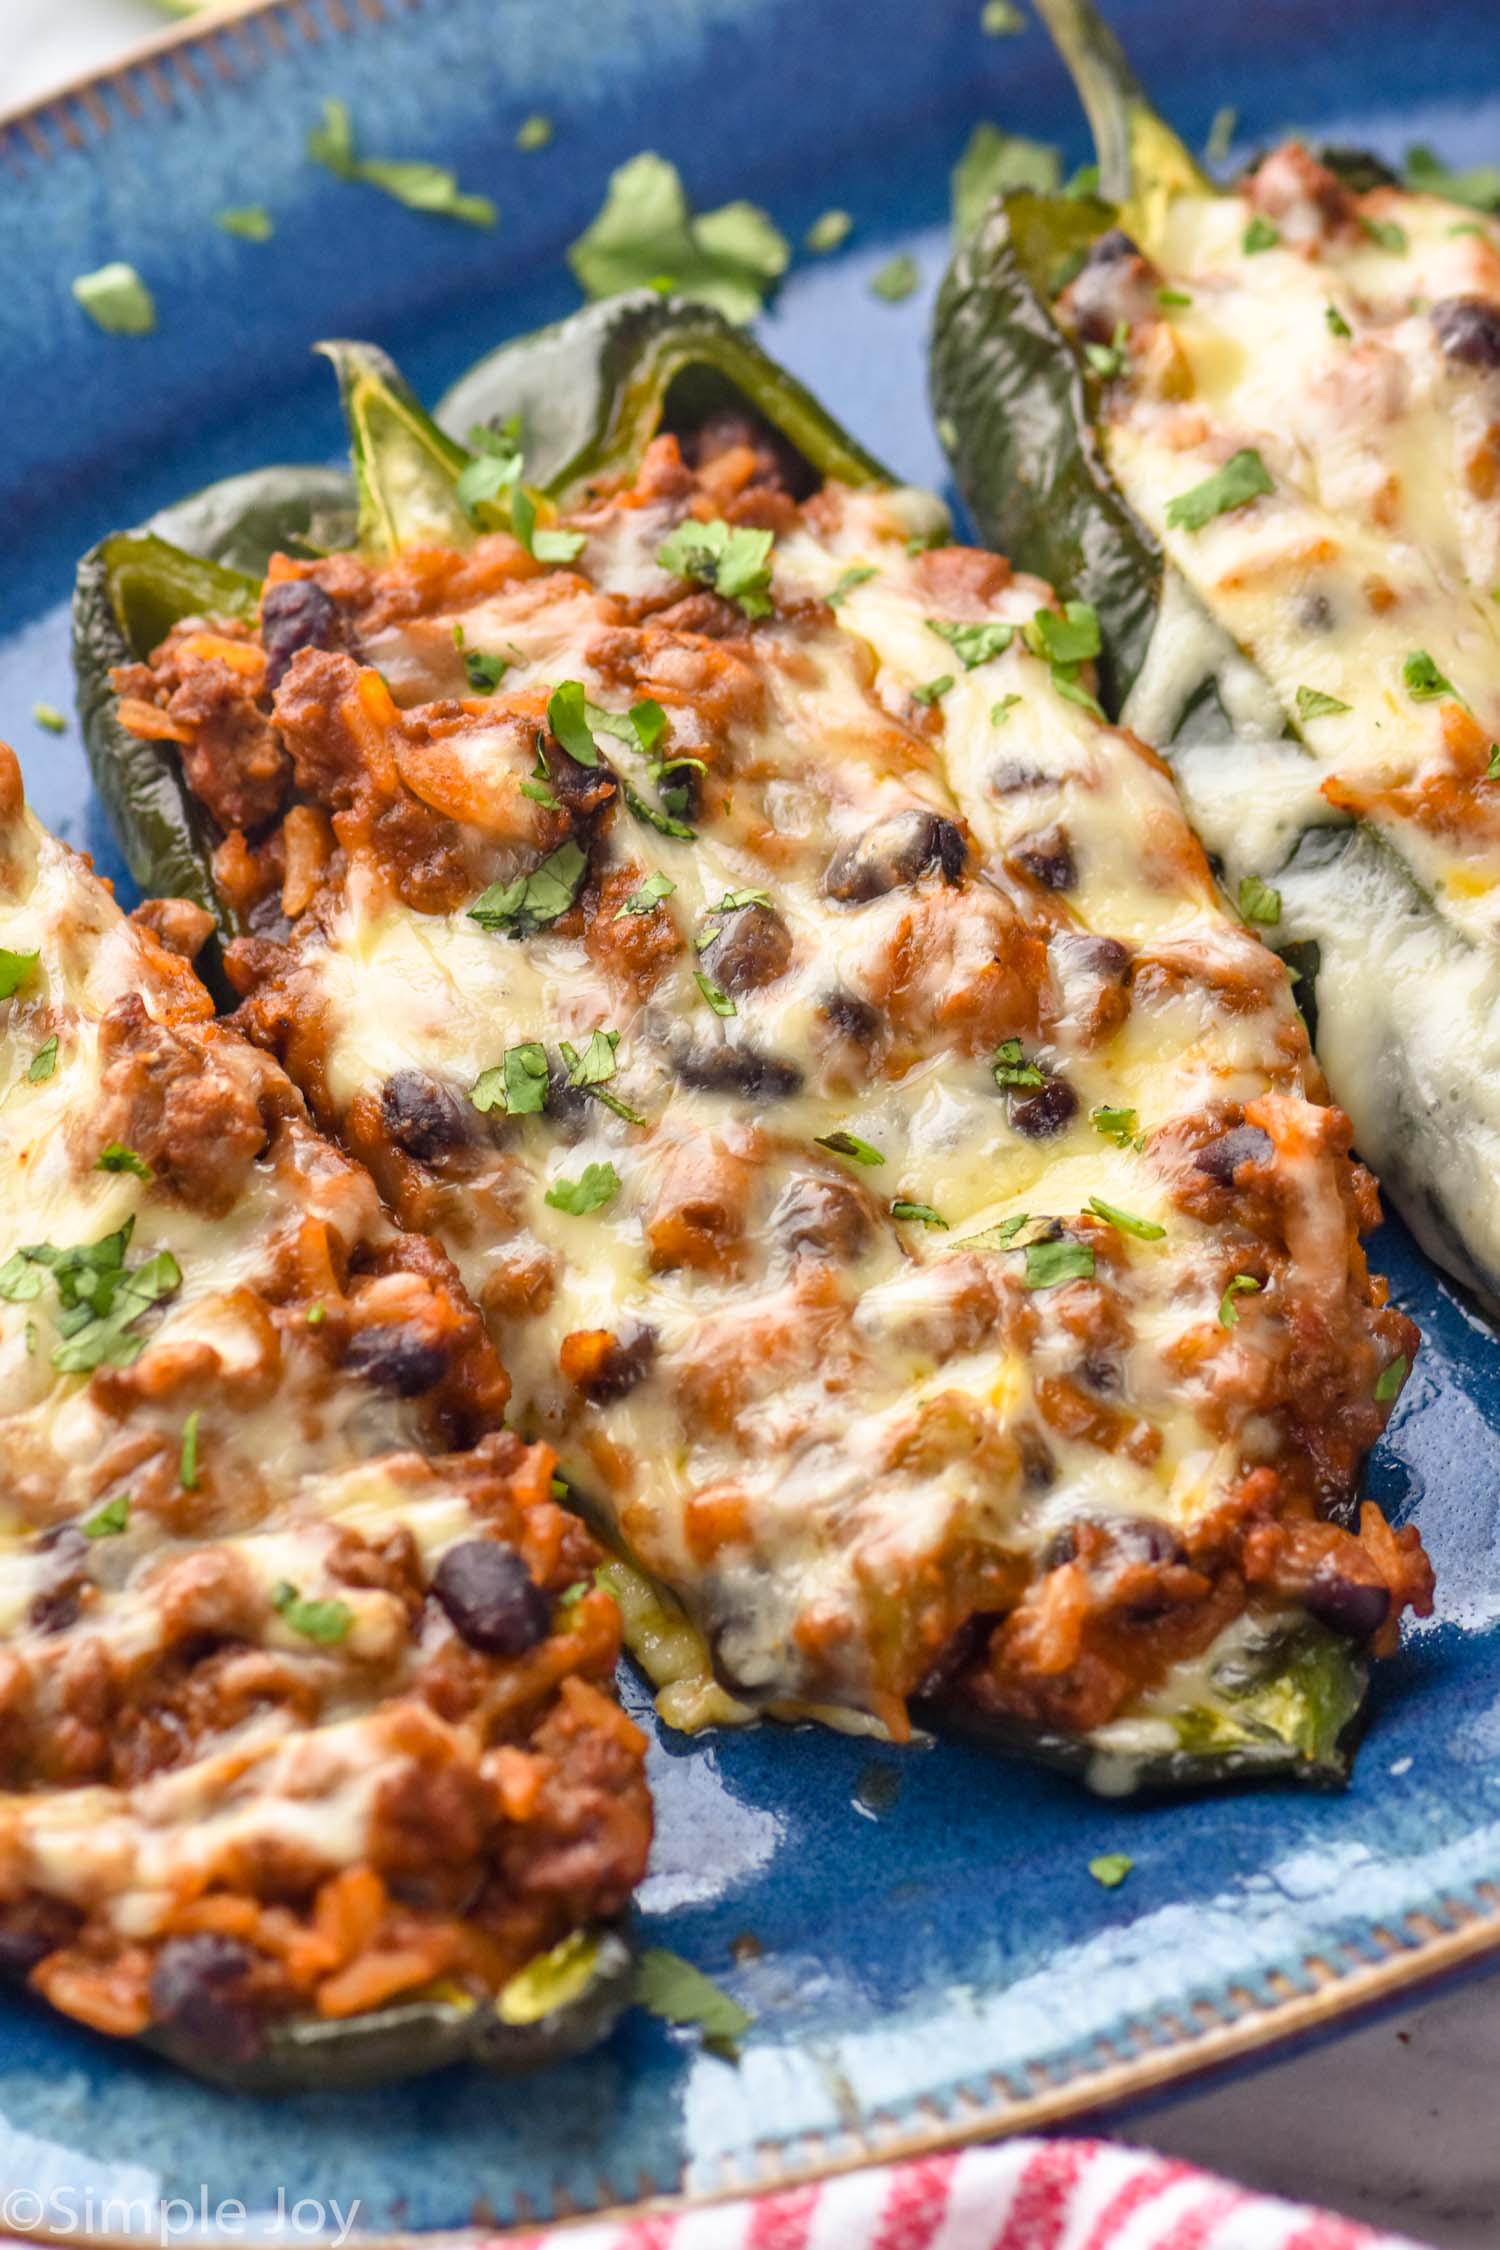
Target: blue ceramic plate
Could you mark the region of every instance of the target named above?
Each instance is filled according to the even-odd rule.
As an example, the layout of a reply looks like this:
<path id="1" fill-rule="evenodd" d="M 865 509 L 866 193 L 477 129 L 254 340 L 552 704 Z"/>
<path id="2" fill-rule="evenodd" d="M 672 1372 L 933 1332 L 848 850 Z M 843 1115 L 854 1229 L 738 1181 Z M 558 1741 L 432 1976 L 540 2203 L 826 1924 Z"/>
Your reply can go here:
<path id="1" fill-rule="evenodd" d="M 1364 1998 L 1500 1942 L 1499 1367 L 1494 1344 L 1392 1227 L 1375 1253 L 1428 1339 L 1370 1479 L 1397 1521 L 1415 1514 L 1439 1572 L 1439 1614 L 1383 1672 L 1353 1787 L 1337 1799 L 1273 1792 L 1146 1809 L 1091 1801 L 1066 1782 L 948 1743 L 898 1753 L 807 1730 L 659 1741 L 652 1758 L 660 1837 L 640 1908 L 648 1940 L 691 1955 L 756 2014 L 738 2068 L 642 2017 L 593 2057 L 520 2085 L 462 2073 L 381 2095 L 251 2103 L 212 2091 L 16 2000 L 0 2016 L 0 2187 L 71 2194 L 73 2207 L 4 2204 L 9 2226 L 139 2233 L 141 2198 L 236 2199 L 253 2213 L 356 2203 L 363 2229 L 436 2229 L 772 2182 L 906 2148 L 1055 2118 L 1337 2015 Z M 37 728 L 33 703 L 68 703 L 65 604 L 75 557 L 101 534 L 225 473 L 339 450 L 334 383 L 307 348 L 321 334 L 375 337 L 430 397 L 485 347 L 574 303 L 561 251 L 596 209 L 609 168 L 646 145 L 674 157 L 701 203 L 743 193 L 765 202 L 793 241 L 830 204 L 856 219 L 838 258 L 798 259 L 763 333 L 881 457 L 919 482 L 942 476 L 922 384 L 928 303 L 946 252 L 947 174 L 974 122 L 987 115 L 1083 149 L 1079 117 L 1040 32 L 985 38 L 973 0 L 271 0 L 219 29 L 190 35 L 0 130 L 5 253 L 0 294 L 0 709 L 44 819 L 118 870 L 76 739 Z M 1393 155 L 1419 137 L 1466 164 L 1500 147 L 1492 0 L 1375 0 L 1338 12 L 1291 0 L 1191 10 L 1176 0 L 1116 0 L 1141 71 L 1191 139 L 1233 101 L 1245 144 L 1292 123 Z M 438 157 L 504 209 L 494 235 L 411 212 L 309 164 L 303 142 L 324 94 L 343 95 L 371 152 Z M 133 261 L 157 294 L 161 326 L 146 340 L 102 335 L 71 302 L 70 277 L 114 257 Z M 895 306 L 870 294 L 870 274 L 898 248 L 919 259 L 923 291 Z M 254 200 L 275 212 L 277 235 L 263 247 L 226 237 L 212 214 Z M 1087 1874 L 1091 1857 L 1123 1850 L 1136 1864 L 1124 1888 L 1106 1893 Z M 516 154 L 514 129 L 533 110 L 556 120 L 548 150 Z"/>

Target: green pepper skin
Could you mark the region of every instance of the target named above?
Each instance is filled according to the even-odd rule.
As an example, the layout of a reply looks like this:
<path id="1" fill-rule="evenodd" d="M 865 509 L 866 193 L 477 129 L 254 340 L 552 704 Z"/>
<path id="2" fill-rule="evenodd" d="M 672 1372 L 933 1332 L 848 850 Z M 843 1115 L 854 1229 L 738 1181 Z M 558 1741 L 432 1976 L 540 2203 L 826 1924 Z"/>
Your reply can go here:
<path id="1" fill-rule="evenodd" d="M 650 440 L 665 428 L 683 436 L 725 407 L 748 408 L 806 463 L 809 489 L 827 477 L 870 488 L 894 481 L 791 377 L 716 313 L 646 293 L 593 305 L 563 323 L 491 353 L 452 388 L 431 420 L 382 352 L 350 341 L 323 346 L 338 372 L 353 447 L 360 550 L 381 559 L 411 540 L 441 538 L 465 545 L 480 528 L 506 522 L 506 500 L 480 502 L 469 517 L 456 503 L 457 480 L 472 457 L 459 441 L 478 425 L 501 432 L 518 417 L 528 486 L 544 505 L 575 505 L 597 481 L 631 476 Z M 1336 1784 L 1348 1777 L 1348 1746 L 1364 1691 L 1365 1664 L 1353 1645 L 1309 1625 L 1298 1631 L 1318 1638 L 1317 1679 L 1308 1672 L 1303 1636 L 1262 1688 L 1259 1715 L 1249 1724 L 1254 1697 L 1226 1698 L 1222 1714 L 1198 1714 L 1197 1736 L 1122 1757 L 1096 1743 L 991 1726 L 950 1695 L 930 1705 L 943 1727 L 980 1734 L 995 1747 L 1063 1768 L 1104 1793 L 1177 1790 L 1264 1779 Z M 1113 683 L 1122 694 L 1137 643 L 1143 647 L 1154 613 L 1149 542 L 1111 489 L 1092 442 L 1081 372 L 1072 361 L 1046 398 L 1030 399 L 1031 434 L 992 479 L 996 497 L 1034 477 L 1034 459 L 1061 459 L 1071 430 L 1071 529 L 1044 485 L 1029 521 L 1056 542 L 1038 566 L 1073 593 L 1086 589 L 1121 650 Z M 239 537 L 224 486 L 199 497 L 179 533 L 192 546 L 211 522 L 214 551 L 252 569 L 262 565 L 277 518 L 264 510 L 252 536 Z M 1005 414 L 990 415 L 986 385 L 968 379 L 990 304 L 988 269 L 976 277 L 952 369 L 985 422 L 971 452 L 975 475 L 988 472 L 990 438 L 1007 435 Z M 1108 206 L 1086 200 L 1067 204 L 1060 241 L 1042 198 L 1019 198 L 1026 238 L 1039 261 L 1072 251 L 1112 221 Z M 1030 301 L 1036 375 L 1056 375 L 1046 355 L 1058 339 L 1040 292 L 1016 263 L 1016 304 Z M 439 2067 L 456 2026 L 434 2025 L 431 2067 Z M 176 596 L 164 569 L 151 579 L 165 606 Z M 133 800 L 118 790 L 108 800 L 120 804 L 128 836 Z M 114 754 L 103 727 L 95 727 L 101 766 Z M 160 607 L 151 614 L 154 638 L 165 628 Z M 323 493 L 323 509 L 344 495 Z"/>
<path id="2" fill-rule="evenodd" d="M 545 2016 L 525 2025 L 508 2024 L 486 2005 L 436 1999 L 393 2004 L 355 2019 L 294 2018 L 272 2026 L 263 2052 L 248 2062 L 223 2062 L 167 2029 L 148 2034 L 142 2042 L 189 2072 L 232 2090 L 255 2094 L 362 2091 L 466 2063 L 503 2075 L 550 2067 L 601 2043 L 632 2001 L 635 1968 L 633 1951 L 619 1931 L 596 1931 L 596 1958 L 586 1987 Z"/>

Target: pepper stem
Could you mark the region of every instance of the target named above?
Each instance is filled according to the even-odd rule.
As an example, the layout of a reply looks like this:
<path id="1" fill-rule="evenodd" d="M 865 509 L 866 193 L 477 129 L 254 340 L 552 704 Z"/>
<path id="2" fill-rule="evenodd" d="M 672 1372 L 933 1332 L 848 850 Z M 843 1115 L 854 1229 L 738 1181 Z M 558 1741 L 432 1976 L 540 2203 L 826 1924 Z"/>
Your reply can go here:
<path id="1" fill-rule="evenodd" d="M 1118 206 L 1122 226 L 1148 255 L 1158 246 L 1168 205 L 1178 193 L 1215 194 L 1218 187 L 1152 106 L 1117 37 L 1091 0 L 1036 0 L 1036 7 L 1071 74 L 1090 123 L 1099 166 L 1101 195 Z"/>

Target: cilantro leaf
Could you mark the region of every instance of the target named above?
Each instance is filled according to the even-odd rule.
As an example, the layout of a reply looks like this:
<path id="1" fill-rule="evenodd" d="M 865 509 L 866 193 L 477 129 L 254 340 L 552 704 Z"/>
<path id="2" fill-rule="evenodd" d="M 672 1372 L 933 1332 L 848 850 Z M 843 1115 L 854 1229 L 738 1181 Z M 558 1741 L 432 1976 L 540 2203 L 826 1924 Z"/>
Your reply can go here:
<path id="1" fill-rule="evenodd" d="M 32 706 L 32 715 L 34 722 L 46 732 L 59 735 L 67 731 L 67 720 L 65 714 L 55 706 L 39 701 Z"/>
<path id="2" fill-rule="evenodd" d="M 28 1082 L 35 1084 L 44 1082 L 52 1077 L 56 1068 L 59 1046 L 58 1036 L 54 1034 L 44 1044 L 33 1057 L 26 1074 Z"/>
<path id="3" fill-rule="evenodd" d="M 694 217 L 676 167 L 654 151 L 644 151 L 612 173 L 602 209 L 567 252 L 569 265 L 588 298 L 599 299 L 644 286 L 710 303 L 734 323 L 752 320 L 790 261 L 790 247 L 766 214 L 748 202 L 738 201 Z"/>
<path id="4" fill-rule="evenodd" d="M 883 301 L 892 303 L 902 301 L 915 291 L 920 281 L 920 271 L 914 258 L 908 254 L 902 253 L 891 258 L 876 271 L 869 284 L 872 293 Z"/>
<path id="5" fill-rule="evenodd" d="M 754 2018 L 715 1982 L 679 1955 L 656 1947 L 643 1953 L 636 1967 L 635 1996 L 637 2003 L 662 2021 L 676 2025 L 697 2025 L 709 2042 L 730 2047 L 744 2035 Z"/>
<path id="6" fill-rule="evenodd" d="M 1342 340 L 1350 340 L 1353 332 L 1347 320 L 1338 308 L 1331 302 L 1325 305 L 1325 323 L 1331 334 Z"/>
<path id="7" fill-rule="evenodd" d="M 1456 697 L 1456 693 L 1450 681 L 1441 673 L 1433 659 L 1426 651 L 1419 650 L 1410 654 L 1404 661 L 1402 674 L 1404 686 L 1413 699 L 1419 701 L 1436 700 L 1445 697 Z"/>
<path id="8" fill-rule="evenodd" d="M 1241 878 L 1238 888 L 1238 907 L 1241 916 L 1247 923 L 1273 925 L 1281 919 L 1282 903 L 1279 891 L 1255 874 Z"/>
<path id="9" fill-rule="evenodd" d="M 660 871 L 653 871 L 639 889 L 628 895 L 622 906 L 614 917 L 615 921 L 649 913 L 662 901 L 675 892 L 676 886 L 673 880 Z"/>
<path id="10" fill-rule="evenodd" d="M 817 1144 L 864 1166 L 878 1166 L 886 1161 L 884 1155 L 869 1142 L 847 1131 L 840 1130 L 828 1135 L 814 1137 Z"/>
<path id="11" fill-rule="evenodd" d="M 1138 1217 L 1106 1202 L 1098 1196 L 1089 1196 L 1087 1209 L 1116 1229 L 1143 1241 L 1152 1241 L 1166 1238 L 1166 1228 L 1161 1224 Z"/>
<path id="12" fill-rule="evenodd" d="M 201 1417 L 201 1409 L 194 1408 L 187 1417 L 182 1430 L 179 1459 L 179 1486 L 187 1491 L 196 1490 L 198 1483 L 198 1442 Z"/>
<path id="13" fill-rule="evenodd" d="M 467 685 L 477 694 L 492 694 L 498 687 L 509 664 L 505 657 L 473 650 L 462 652 Z"/>
<path id="14" fill-rule="evenodd" d="M 1044 1083 L 1044 1073 L 1035 1065 L 1025 1059 L 1020 1038 L 1010 1038 L 1000 1044 L 995 1053 L 992 1067 L 996 1084 L 1001 1088 L 1034 1087 Z"/>
<path id="15" fill-rule="evenodd" d="M 587 873 L 587 856 L 575 840 L 569 839 L 548 855 L 532 871 L 505 884 L 491 884 L 467 912 L 486 931 L 503 932 L 515 938 L 527 936 L 559 918 L 571 907 Z"/>
<path id="16" fill-rule="evenodd" d="M 1023 628 L 1023 637 L 1033 652 L 1055 666 L 1072 666 L 1098 656 L 1102 645 L 1098 615 L 1090 604 L 1078 601 L 1068 601 L 1061 616 L 1048 609 L 1038 610 Z"/>
<path id="17" fill-rule="evenodd" d="M 339 179 L 371 185 L 408 208 L 486 228 L 494 227 L 499 216 L 496 205 L 488 197 L 461 192 L 453 170 L 430 161 L 359 157 L 348 106 L 332 96 L 323 102 L 323 123 L 309 131 L 306 144 L 308 155 Z"/>
<path id="18" fill-rule="evenodd" d="M 1085 342 L 1084 355 L 1090 368 L 1103 379 L 1108 380 L 1123 374 L 1129 362 L 1129 325 L 1122 318 L 1116 324 L 1109 343 Z"/>
<path id="19" fill-rule="evenodd" d="M 1157 303 L 1165 309 L 1179 309 L 1191 306 L 1193 302 L 1191 293 L 1180 289 L 1169 287 L 1162 287 L 1156 293 Z"/>
<path id="20" fill-rule="evenodd" d="M 1408 249 L 1408 239 L 1404 229 L 1397 222 L 1376 220 L 1361 214 L 1359 222 L 1362 229 L 1371 241 L 1387 252 L 1400 255 Z"/>
<path id="21" fill-rule="evenodd" d="M 989 717 L 992 725 L 1001 726 L 1006 723 L 1012 710 L 1022 701 L 1022 697 L 1017 693 L 1012 692 L 997 700 L 990 708 Z"/>
<path id="22" fill-rule="evenodd" d="M 1088 1862 L 1088 1872 L 1095 1881 L 1106 1889 L 1116 1888 L 1123 1882 L 1132 1870 L 1135 1864 L 1131 1858 L 1121 1853 L 1099 1855 Z"/>
<path id="23" fill-rule="evenodd" d="M 111 1141 L 102 1150 L 96 1161 L 95 1169 L 114 1174 L 129 1173 L 149 1184 L 155 1176 L 149 1164 L 137 1152 L 116 1141 Z"/>
<path id="24" fill-rule="evenodd" d="M 1404 171 L 1405 185 L 1415 192 L 1430 193 L 1481 211 L 1500 210 L 1500 168 L 1486 163 L 1460 172 L 1451 171 L 1426 146 L 1414 145 L 1407 149 Z"/>
<path id="25" fill-rule="evenodd" d="M 825 598 L 829 607 L 836 609 L 840 607 L 848 594 L 860 585 L 876 577 L 879 573 L 873 566 L 853 565 L 844 570 Z"/>
<path id="26" fill-rule="evenodd" d="M 757 618 L 772 614 L 770 558 L 773 544 L 772 531 L 731 526 L 719 518 L 704 522 L 688 517 L 678 524 L 658 548 L 657 560 L 664 570 L 711 586 L 726 598 L 737 602 L 747 617 Z"/>
<path id="27" fill-rule="evenodd" d="M 123 1533 L 127 1529 L 132 1499 L 128 1491 L 116 1495 L 83 1521 L 80 1527 L 85 1537 L 91 1540 Z"/>
<path id="28" fill-rule="evenodd" d="M 1130 1145 L 1137 1133 L 1137 1111 L 1132 1107 L 1112 1107 L 1100 1104 L 1090 1112 L 1090 1122 L 1099 1133 L 1122 1148 Z"/>
<path id="29" fill-rule="evenodd" d="M 1231 1277 L 1221 1297 L 1217 1316 L 1219 1324 L 1226 1329 L 1232 1329 L 1238 1325 L 1240 1316 L 1234 1301 L 1237 1295 L 1245 1293 L 1259 1293 L 1262 1285 L 1256 1277 L 1238 1272 Z"/>
<path id="30" fill-rule="evenodd" d="M 523 465 L 522 453 L 512 439 L 481 424 L 470 428 L 468 443 L 474 456 L 461 471 L 456 488 L 458 500 L 471 523 L 480 523 L 479 509 L 496 502 L 519 482 Z"/>
<path id="31" fill-rule="evenodd" d="M 507 1049 L 500 1064 L 482 1072 L 469 1092 L 472 1106 L 483 1114 L 499 1111 L 509 1115 L 540 1114 L 546 1110 L 549 1087 L 549 1072 L 545 1048 L 537 1041 L 528 1041 Z"/>
<path id="32" fill-rule="evenodd" d="M 514 491 L 510 504 L 511 528 L 525 550 L 537 560 L 552 563 L 568 562 L 574 559 L 586 543 L 586 534 L 548 527 L 537 528 L 537 499 L 523 484 Z"/>
<path id="33" fill-rule="evenodd" d="M 102 330 L 113 334 L 146 335 L 157 327 L 157 313 L 153 295 L 134 267 L 123 261 L 112 261 L 93 271 L 77 276 L 70 285 L 74 300 Z"/>
<path id="34" fill-rule="evenodd" d="M 1013 624 L 996 622 L 974 623 L 958 623 L 929 617 L 924 620 L 927 628 L 952 648 L 967 670 L 999 657 L 1008 649 L 1017 630 Z"/>
<path id="35" fill-rule="evenodd" d="M 544 1200 L 550 1206 L 575 1216 L 587 1215 L 606 1204 L 617 1193 L 621 1183 L 612 1162 L 588 1163 L 577 1182 L 559 1178 L 547 1189 Z"/>
<path id="36" fill-rule="evenodd" d="M 51 1354 L 51 1364 L 61 1372 L 91 1372 L 103 1365 L 130 1366 L 145 1348 L 146 1338 L 130 1332 L 142 1313 L 181 1286 L 182 1273 L 172 1253 L 160 1252 L 131 1271 L 105 1278 L 107 1286 L 91 1300 L 83 1294 L 82 1277 L 76 1277 L 80 1294 L 59 1320 L 65 1338 Z M 55 1268 L 61 1298 L 64 1294 L 62 1278 Z"/>
<path id="37" fill-rule="evenodd" d="M 560 1052 L 567 1068 L 570 1086 L 591 1094 L 627 1122 L 640 1125 L 645 1123 L 645 1118 L 616 1095 L 606 1090 L 606 1082 L 615 1076 L 617 1051 L 621 1034 L 616 1030 L 594 1030 L 582 1054 L 571 1042 L 560 1041 Z"/>
<path id="38" fill-rule="evenodd" d="M 830 209 L 821 214 L 808 229 L 804 237 L 804 246 L 808 252 L 817 255 L 830 253 L 840 248 L 852 230 L 853 222 L 849 212 L 839 209 Z"/>
<path id="39" fill-rule="evenodd" d="M 552 120 L 544 114 L 534 113 L 524 119 L 513 137 L 513 146 L 522 153 L 530 153 L 538 151 L 549 145 L 553 139 L 555 130 Z"/>
<path id="40" fill-rule="evenodd" d="M 890 1213 L 893 1218 L 932 1226 L 947 1231 L 949 1224 L 931 1205 L 898 1198 L 891 1202 Z"/>
<path id="41" fill-rule="evenodd" d="M 547 707 L 547 721 L 550 732 L 574 761 L 587 768 L 598 768 L 599 754 L 589 726 L 589 708 L 583 682 L 576 680 L 565 680 L 552 690 Z"/>
<path id="42" fill-rule="evenodd" d="M 1299 686 L 1296 691 L 1295 702 L 1298 719 L 1305 722 L 1320 717 L 1347 713 L 1352 707 L 1336 697 L 1305 686 Z"/>
<path id="43" fill-rule="evenodd" d="M 702 970 L 694 970 L 694 980 L 704 999 L 717 1015 L 727 1018 L 737 1015 L 736 1004 L 731 996 L 725 992 Z"/>
<path id="44" fill-rule="evenodd" d="M 1197 532 L 1218 515 L 1238 509 L 1274 490 L 1274 482 L 1255 448 L 1241 448 L 1219 471 L 1168 502 L 1166 516 L 1167 526 Z"/>
<path id="45" fill-rule="evenodd" d="M 295 1585 L 282 1580 L 271 1590 L 271 1604 L 292 1630 L 306 1638 L 322 1645 L 337 1645 L 346 1638 L 354 1622 L 354 1612 L 342 1599 L 304 1599 Z"/>
<path id="46" fill-rule="evenodd" d="M 227 208 L 215 214 L 214 223 L 224 232 L 238 238 L 256 243 L 263 243 L 271 239 L 275 231 L 275 223 L 269 211 L 262 205 L 254 204 Z"/>
<path id="47" fill-rule="evenodd" d="M 1277 246 L 1281 240 L 1280 232 L 1273 223 L 1262 214 L 1255 214 L 1242 234 L 1241 247 L 1244 254 L 1249 255 L 1261 253 Z"/>
<path id="48" fill-rule="evenodd" d="M 943 674 L 925 683 L 913 686 L 910 692 L 912 701 L 923 707 L 931 708 L 951 691 L 956 683 L 953 674 Z"/>
<path id="49" fill-rule="evenodd" d="M 1028 189 L 1043 195 L 1055 193 L 1062 183 L 1061 157 L 1057 147 L 1006 132 L 986 121 L 976 125 L 951 176 L 952 221 L 955 241 L 961 241 L 974 231 L 994 198 L 1013 189 Z"/>
<path id="50" fill-rule="evenodd" d="M 0 948 L 0 1000 L 10 998 L 30 979 L 38 964 L 40 957 L 39 951 L 23 952 Z"/>
<path id="51" fill-rule="evenodd" d="M 684 841 L 696 840 L 696 829 L 651 805 L 629 781 L 622 781 L 622 789 L 626 804 L 633 816 L 662 834 Z"/>
<path id="52" fill-rule="evenodd" d="M 1091 1278 L 1095 1271 L 1095 1253 L 1091 1245 L 1065 1240 L 1035 1242 L 1026 1246 L 1024 1286 L 1029 1290 L 1047 1289 L 1080 1278 Z"/>

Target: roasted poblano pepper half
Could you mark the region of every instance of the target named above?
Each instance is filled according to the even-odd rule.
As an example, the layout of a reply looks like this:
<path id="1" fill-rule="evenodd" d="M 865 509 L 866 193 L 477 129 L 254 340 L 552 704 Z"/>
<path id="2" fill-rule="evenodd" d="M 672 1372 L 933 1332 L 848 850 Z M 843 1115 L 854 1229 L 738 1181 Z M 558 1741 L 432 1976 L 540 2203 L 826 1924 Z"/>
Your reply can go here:
<path id="1" fill-rule="evenodd" d="M 487 357 L 456 385 L 430 420 L 386 359 L 368 346 L 326 346 L 339 373 L 354 462 L 355 546 L 380 561 L 414 538 L 465 544 L 477 529 L 506 522 L 511 491 L 522 482 L 541 513 L 579 499 L 592 479 L 634 471 L 649 441 L 664 428 L 686 436 L 724 408 L 748 409 L 785 453 L 794 490 L 810 492 L 826 478 L 872 487 L 894 481 L 794 380 L 712 312 L 647 295 L 608 302 Z M 90 755 L 139 882 L 208 895 L 210 838 L 186 809 L 171 747 L 143 745 L 112 720 L 107 665 L 147 653 L 176 616 L 214 608 L 253 612 L 259 565 L 276 542 L 312 538 L 349 494 L 322 471 L 283 471 L 213 489 L 174 513 L 170 528 L 194 553 L 165 546 L 161 524 L 104 541 L 80 573 L 77 649 Z M 1366 1689 L 1367 1665 L 1354 1642 L 1306 1618 L 1232 1628 L 1171 1689 L 1092 1737 L 995 1726 L 950 1692 L 935 1691 L 921 1708 L 933 1723 L 1066 1770 L 1107 1793 L 1277 1780 L 1329 1785 L 1345 1780 Z M 627 1641 L 656 1688 L 719 1698 L 705 1641 L 671 1595 L 621 1560 L 605 1572 L 624 1612 Z M 481 455 L 470 446 L 513 444 L 519 432 L 525 460 L 495 498 L 460 498 L 460 480 Z M 436 2045 L 463 2032 L 439 2013 L 429 2034 Z M 1134 598 L 1135 571 L 1120 577 L 1121 600 Z M 243 535 L 233 521 L 236 494 L 247 512 Z M 590 1514 L 586 1486 L 573 1497 Z"/>
<path id="2" fill-rule="evenodd" d="M 1500 348 L 1500 225 L 1435 195 L 1404 192 L 1377 161 L 1342 150 L 1278 149 L 1231 191 L 1215 186 L 1153 110 L 1091 0 L 1038 0 L 1075 77 L 1097 140 L 1101 195 L 1009 193 L 959 247 L 936 306 L 931 386 L 959 486 L 986 540 L 1099 613 L 1106 706 L 1169 755 L 1188 810 L 1231 895 L 1293 964 L 1333 1094 L 1353 1118 L 1357 1145 L 1431 1255 L 1493 1307 L 1500 1302 L 1500 958 L 1493 908 L 1500 877 L 1500 555 L 1488 506 Z"/>

